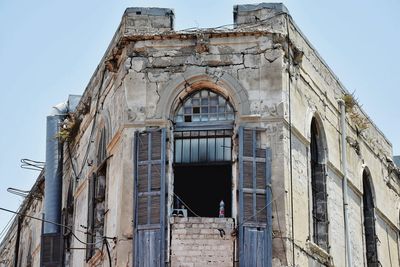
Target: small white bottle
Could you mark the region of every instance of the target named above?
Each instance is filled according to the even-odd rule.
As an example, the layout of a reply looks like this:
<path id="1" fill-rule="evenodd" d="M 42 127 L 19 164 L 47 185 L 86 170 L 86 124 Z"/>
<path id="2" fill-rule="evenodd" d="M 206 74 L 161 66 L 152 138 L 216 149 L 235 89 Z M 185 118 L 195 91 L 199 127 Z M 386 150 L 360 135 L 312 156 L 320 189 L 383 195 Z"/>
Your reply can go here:
<path id="1" fill-rule="evenodd" d="M 223 200 L 221 200 L 219 206 L 220 206 L 219 209 L 219 218 L 224 218 L 225 216 L 225 204 Z"/>

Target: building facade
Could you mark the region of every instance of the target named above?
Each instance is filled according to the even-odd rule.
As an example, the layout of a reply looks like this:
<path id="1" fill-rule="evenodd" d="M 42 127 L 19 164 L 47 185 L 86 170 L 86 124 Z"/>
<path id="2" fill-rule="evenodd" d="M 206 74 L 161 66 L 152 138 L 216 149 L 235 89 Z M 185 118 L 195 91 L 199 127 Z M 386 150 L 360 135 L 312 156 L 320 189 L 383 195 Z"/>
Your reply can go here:
<path id="1" fill-rule="evenodd" d="M 358 105 L 298 28 L 283 4 L 235 5 L 233 27 L 177 31 L 173 29 L 174 14 L 172 10 L 159 8 L 128 8 L 111 43 L 82 96 L 69 98 L 69 102 L 49 117 L 43 212 L 46 222 L 42 229 L 41 242 L 34 266 L 73 266 L 399 266 L 399 169 L 394 165 L 391 144 Z M 18 255 L 9 248 L 8 255 Z M 29 266 L 19 261 L 18 266 Z"/>

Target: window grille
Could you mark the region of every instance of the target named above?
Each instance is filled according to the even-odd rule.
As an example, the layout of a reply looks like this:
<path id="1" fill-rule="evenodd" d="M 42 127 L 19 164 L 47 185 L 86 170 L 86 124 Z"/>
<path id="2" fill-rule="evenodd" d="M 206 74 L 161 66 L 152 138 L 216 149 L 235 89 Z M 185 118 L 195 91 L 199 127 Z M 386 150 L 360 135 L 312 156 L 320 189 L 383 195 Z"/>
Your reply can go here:
<path id="1" fill-rule="evenodd" d="M 363 205 L 364 225 L 364 229 L 366 250 L 366 254 L 367 266 L 380 266 L 378 259 L 376 237 L 375 221 L 374 206 L 374 201 L 372 193 L 372 186 L 370 174 L 364 169 L 363 176 Z"/>
<path id="2" fill-rule="evenodd" d="M 175 146 L 174 153 L 175 157 L 174 162 L 178 164 L 202 163 L 217 162 L 224 162 L 231 161 L 231 142 L 232 130 L 210 130 L 208 131 L 193 131 L 175 132 Z"/>
<path id="3" fill-rule="evenodd" d="M 321 149 L 322 149 L 318 125 L 315 119 L 313 119 L 311 125 L 311 142 L 310 146 L 311 154 L 311 174 L 312 196 L 312 205 L 313 227 L 313 241 L 319 246 L 327 251 L 328 251 L 329 247 L 328 240 L 328 223 L 329 225 L 327 210 L 327 202 L 326 179 L 325 164 L 322 163 Z"/>
<path id="4" fill-rule="evenodd" d="M 175 122 L 180 123 L 202 122 L 219 121 L 227 121 L 234 119 L 234 110 L 229 101 L 222 96 L 215 93 L 210 90 L 204 89 L 203 90 L 197 91 L 184 100 L 181 107 L 179 108 L 175 118 Z"/>

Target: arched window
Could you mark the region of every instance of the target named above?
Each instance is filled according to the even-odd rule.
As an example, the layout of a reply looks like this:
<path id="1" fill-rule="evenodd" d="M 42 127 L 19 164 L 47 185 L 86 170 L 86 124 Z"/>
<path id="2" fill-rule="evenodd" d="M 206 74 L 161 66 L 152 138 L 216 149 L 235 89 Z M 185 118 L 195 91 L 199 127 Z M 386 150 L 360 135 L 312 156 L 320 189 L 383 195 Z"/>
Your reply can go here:
<path id="1" fill-rule="evenodd" d="M 89 176 L 88 209 L 88 228 L 87 243 L 90 243 L 87 247 L 87 253 L 86 257 L 88 261 L 94 254 L 96 249 L 100 249 L 102 245 L 101 240 L 103 239 L 104 231 L 105 202 L 106 188 L 107 162 L 107 154 L 106 150 L 107 140 L 106 129 L 103 127 L 100 133 L 97 150 L 96 166 L 96 170 L 90 178 Z"/>
<path id="2" fill-rule="evenodd" d="M 185 99 L 176 114 L 175 121 L 176 123 L 189 122 L 200 122 L 223 121 L 232 121 L 234 118 L 234 112 L 233 108 L 229 102 L 229 100 L 218 94 L 210 90 L 204 89 L 203 90 L 197 91 Z"/>
<path id="3" fill-rule="evenodd" d="M 187 211 L 187 216 L 217 217 L 221 200 L 225 205 L 225 216 L 231 216 L 232 190 L 232 140 L 234 117 L 234 109 L 227 98 L 209 89 L 201 89 L 190 94 L 184 98 L 175 113 L 174 152 L 174 192 L 175 196 L 174 205 L 174 212 L 186 212 L 185 208 L 191 207 Z M 183 203 L 187 203 L 188 207 L 184 207 Z M 207 197 L 204 197 L 204 192 L 207 192 Z"/>
<path id="4" fill-rule="evenodd" d="M 321 130 L 315 118 L 313 118 L 311 124 L 311 141 L 310 145 L 311 155 L 311 174 L 312 196 L 313 241 L 319 246 L 327 251 L 328 251 L 328 224 L 327 203 L 326 180 L 324 157 L 324 152 L 322 140 Z"/>
<path id="5" fill-rule="evenodd" d="M 364 170 L 363 175 L 363 207 L 364 223 L 364 227 L 366 247 L 366 254 L 367 266 L 370 267 L 380 266 L 378 260 L 377 252 L 376 235 L 375 226 L 374 203 L 372 187 L 371 181 L 372 181 L 370 174 L 368 170 Z"/>

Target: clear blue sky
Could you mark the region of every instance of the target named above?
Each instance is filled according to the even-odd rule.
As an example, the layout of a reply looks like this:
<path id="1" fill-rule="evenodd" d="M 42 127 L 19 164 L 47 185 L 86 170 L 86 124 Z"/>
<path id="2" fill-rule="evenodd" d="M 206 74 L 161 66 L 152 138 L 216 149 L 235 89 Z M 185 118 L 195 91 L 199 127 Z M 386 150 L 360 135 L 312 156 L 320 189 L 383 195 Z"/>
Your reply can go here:
<path id="1" fill-rule="evenodd" d="M 212 27 L 232 23 L 232 5 L 240 3 L 257 3 L 262 1 L 228 1 L 224 0 L 180 1 L 106 1 L 102 0 L 68 1 L 41 1 L 24 0 L 20 1 L 0 1 L 0 118 L 2 135 L 0 141 L 0 206 L 16 210 L 23 198 L 5 192 L 8 187 L 14 187 L 29 190 L 37 176 L 37 172 L 20 169 L 19 159 L 26 158 L 44 161 L 45 155 L 45 118 L 52 105 L 64 101 L 69 94 L 82 94 L 92 74 L 104 53 L 118 25 L 126 7 L 139 6 L 171 7 L 175 9 L 176 29 L 182 29 L 192 27 Z M 400 54 L 398 50 L 400 22 L 398 14 L 400 10 L 400 0 L 374 1 L 350 1 L 340 0 L 330 1 L 290 0 L 284 2 L 297 24 L 349 91 L 355 91 L 364 109 L 392 143 L 396 155 L 400 155 L 400 110 L 399 106 L 400 96 Z M 9 219 L 10 215 L 0 211 L 0 231 Z"/>

